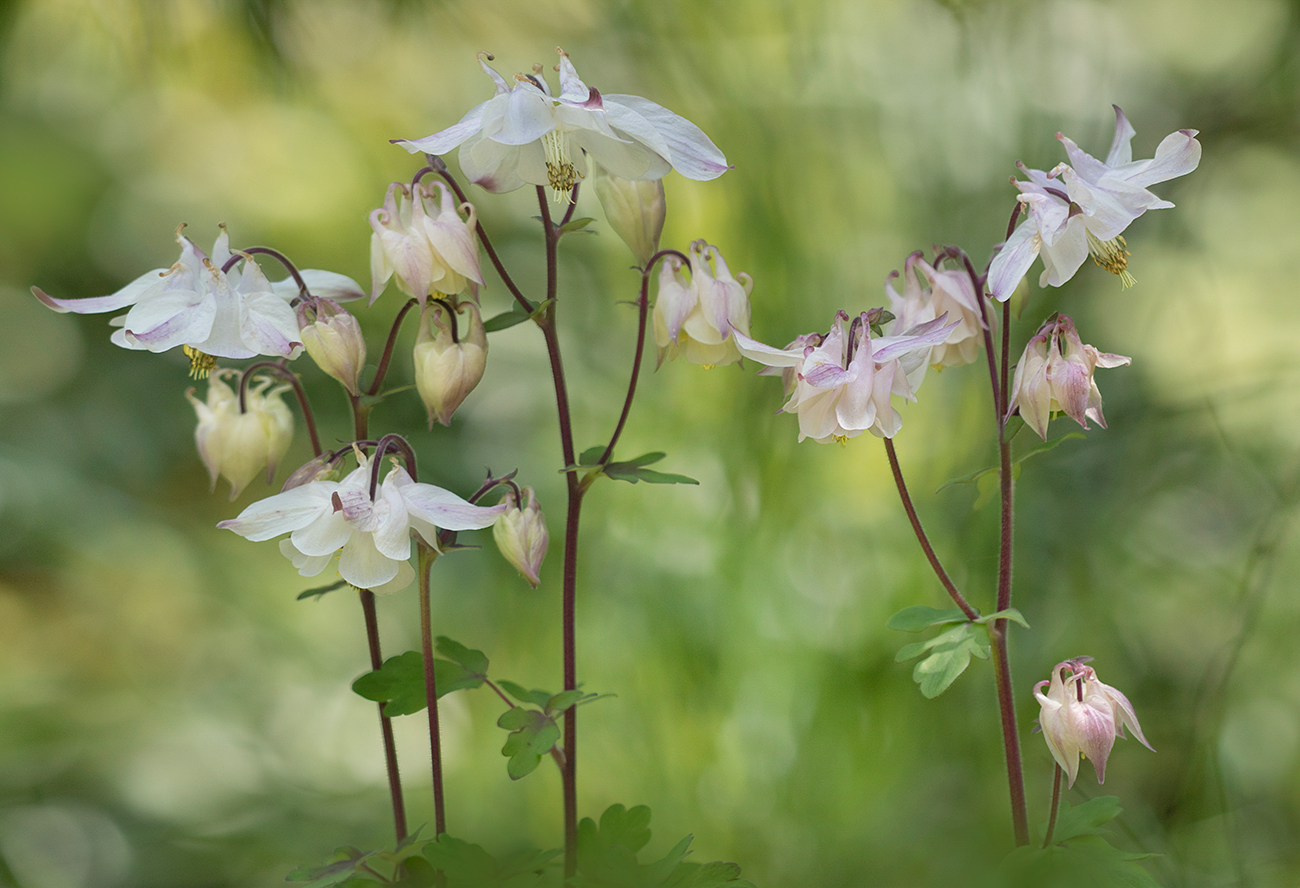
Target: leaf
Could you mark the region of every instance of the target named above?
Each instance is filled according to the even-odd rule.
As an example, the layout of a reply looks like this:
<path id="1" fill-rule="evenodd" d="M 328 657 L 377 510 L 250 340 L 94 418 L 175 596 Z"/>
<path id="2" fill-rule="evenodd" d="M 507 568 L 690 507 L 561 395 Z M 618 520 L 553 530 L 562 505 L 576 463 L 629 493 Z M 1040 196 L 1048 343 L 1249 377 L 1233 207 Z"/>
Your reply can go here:
<path id="1" fill-rule="evenodd" d="M 312 588 L 304 591 L 297 595 L 295 600 L 302 600 L 313 597 L 319 598 L 330 592 L 338 589 L 346 585 L 346 580 L 339 580 L 339 581 L 323 586 Z"/>
<path id="2" fill-rule="evenodd" d="M 755 888 L 754 883 L 740 877 L 741 870 L 739 866 L 731 862 L 716 861 L 703 864 L 691 862 L 684 862 L 677 865 L 668 881 L 664 882 L 664 888 Z"/>
<path id="3" fill-rule="evenodd" d="M 899 611 L 888 620 L 887 628 L 910 632 L 917 632 L 935 624 L 965 622 L 967 618 L 959 608 L 938 609 L 926 606 L 912 606 Z"/>
<path id="4" fill-rule="evenodd" d="M 926 698 L 932 699 L 944 692 L 968 666 L 972 655 L 986 660 L 989 655 L 989 645 L 986 632 L 970 623 L 964 623 L 950 629 L 931 639 L 904 646 L 895 657 L 896 663 L 930 652 L 913 668 L 913 678 Z"/>
<path id="5" fill-rule="evenodd" d="M 1013 477 L 1017 477 L 1021 465 L 1030 458 L 1054 449 L 1066 440 L 1087 438 L 1082 432 L 1074 431 L 1049 440 L 1035 444 L 1012 461 Z M 941 491 L 952 486 L 979 481 L 989 475 L 996 479 L 1000 467 L 995 464 L 946 482 L 937 491 Z M 1017 416 L 1012 421 L 1020 421 L 1014 430 L 1017 431 L 1025 424 Z M 1011 438 L 1014 432 L 1008 432 L 1006 437 Z M 985 487 L 980 485 L 981 493 Z M 1010 421 L 1007 429 L 1011 428 Z"/>
<path id="6" fill-rule="evenodd" d="M 974 622 L 978 624 L 987 625 L 998 619 L 1007 619 L 1020 625 L 1027 629 L 1031 628 L 1027 621 L 1018 609 L 1013 607 L 1008 609 L 979 617 Z"/>
<path id="7" fill-rule="evenodd" d="M 560 227 L 559 231 L 565 233 L 578 232 L 587 228 L 585 227 L 596 220 L 592 217 L 585 217 L 571 220 Z M 588 233 L 596 234 L 595 230 L 589 230 Z"/>
<path id="8" fill-rule="evenodd" d="M 511 731 L 502 749 L 502 754 L 509 757 L 507 771 L 512 780 L 518 780 L 535 770 L 542 758 L 560 740 L 561 732 L 553 717 L 539 711 L 520 707 L 512 707 L 497 720 L 499 726 Z"/>
<path id="9" fill-rule="evenodd" d="M 606 446 L 596 446 L 584 450 L 579 456 L 578 466 L 583 467 L 594 467 L 598 465 L 600 457 L 604 454 Z"/>
<path id="10" fill-rule="evenodd" d="M 634 483 L 641 481 L 651 484 L 684 484 L 699 485 L 699 480 L 684 475 L 672 473 L 665 473 L 647 469 L 636 469 L 629 471 L 623 471 L 619 463 L 610 463 L 604 473 L 617 480 L 622 480 Z"/>
<path id="11" fill-rule="evenodd" d="M 1119 816 L 1122 812 L 1119 796 L 1099 796 L 1077 805 L 1072 805 L 1068 802 L 1062 800 L 1053 837 L 1053 844 L 1060 844 L 1080 836 L 1101 834 L 1105 825 Z"/>
<path id="12" fill-rule="evenodd" d="M 485 333 L 497 332 L 530 320 L 532 315 L 522 310 L 522 307 L 517 307 L 509 311 L 496 315 L 484 322 L 483 326 Z"/>
<path id="13" fill-rule="evenodd" d="M 353 846 L 343 846 L 335 850 L 332 861 L 322 866 L 299 866 L 286 877 L 286 881 L 310 882 L 305 888 L 324 888 L 344 883 L 356 874 L 358 866 L 366 860 L 373 852 L 367 853 Z"/>
<path id="14" fill-rule="evenodd" d="M 467 673 L 486 680 L 489 662 L 487 657 L 482 651 L 470 649 L 446 636 L 437 636 L 436 641 L 436 651 L 451 661 L 463 667 Z"/>
<path id="15" fill-rule="evenodd" d="M 422 654 L 417 651 L 409 651 L 385 661 L 380 669 L 362 675 L 353 682 L 352 689 L 363 698 L 385 704 L 384 715 L 394 717 L 419 712 L 426 708 L 427 702 Z M 457 690 L 482 686 L 485 677 L 469 672 L 460 663 L 434 658 L 434 679 L 438 698 Z"/>
<path id="16" fill-rule="evenodd" d="M 541 708 L 545 709 L 554 695 L 547 691 L 538 689 L 528 690 L 513 681 L 501 680 L 496 683 L 508 694 L 521 702 L 531 703 Z"/>
<path id="17" fill-rule="evenodd" d="M 422 854 L 435 869 L 443 871 L 449 883 L 466 885 L 483 886 L 497 882 L 498 868 L 496 861 L 483 847 L 453 837 L 445 833 L 438 836 L 437 840 L 424 845 Z"/>
<path id="18" fill-rule="evenodd" d="M 1000 884 L 1015 886 L 1050 886 L 1054 888 L 1096 888 L 1102 886 L 1121 888 L 1159 888 L 1159 884 L 1137 861 L 1148 855 L 1124 852 L 1112 846 L 1098 834 L 1076 837 L 1069 845 L 1054 844 L 1046 849 L 1030 846 L 1019 847 L 1007 857 L 1000 868 Z"/>
<path id="19" fill-rule="evenodd" d="M 629 809 L 621 804 L 613 804 L 601 816 L 599 827 L 600 840 L 606 844 L 620 844 L 635 853 L 641 850 L 649 841 L 651 837 L 649 826 L 651 819 L 651 811 L 648 806 L 639 805 Z"/>

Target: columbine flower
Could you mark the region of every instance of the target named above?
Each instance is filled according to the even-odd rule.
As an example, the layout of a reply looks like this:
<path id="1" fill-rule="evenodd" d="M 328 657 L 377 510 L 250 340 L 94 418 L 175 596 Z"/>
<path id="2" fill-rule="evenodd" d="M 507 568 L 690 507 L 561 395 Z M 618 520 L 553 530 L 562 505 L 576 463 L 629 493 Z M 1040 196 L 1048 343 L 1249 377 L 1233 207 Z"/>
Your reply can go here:
<path id="1" fill-rule="evenodd" d="M 237 518 L 220 522 L 217 527 L 229 529 L 253 541 L 265 541 L 287 532 L 291 535 L 280 543 L 281 552 L 289 558 L 302 576 L 316 576 L 322 572 L 337 553 L 339 574 L 351 585 L 379 593 L 398 591 L 415 579 L 409 562 L 413 534 L 437 549 L 437 529 L 464 530 L 488 527 L 504 512 L 506 506 L 478 507 L 439 487 L 414 481 L 404 468 L 395 465 L 370 499 L 370 460 L 359 455 L 357 468 L 341 481 L 314 480 L 249 505 Z"/>
<path id="2" fill-rule="evenodd" d="M 957 324 L 944 342 L 932 348 L 926 363 L 937 368 L 969 364 L 978 356 L 984 325 L 980 303 L 969 275 L 963 270 L 937 270 L 925 261 L 919 251 L 908 256 L 903 274 L 903 293 L 899 295 L 892 282 L 899 272 L 892 272 L 886 282 L 885 288 L 895 320 L 890 330 L 901 332 L 930 321 L 943 314 Z"/>
<path id="3" fill-rule="evenodd" d="M 1099 784 L 1104 782 L 1106 762 L 1116 738 L 1126 738 L 1125 727 L 1148 749 L 1154 750 L 1144 737 L 1132 706 L 1123 693 L 1099 681 L 1093 668 L 1085 664 L 1090 658 L 1082 657 L 1056 664 L 1050 680 L 1041 681 L 1034 687 L 1034 694 L 1041 707 L 1039 724 L 1053 758 L 1067 774 L 1070 788 L 1076 780 L 1081 755 L 1093 761 Z"/>
<path id="4" fill-rule="evenodd" d="M 1083 344 L 1069 316 L 1057 315 L 1047 321 L 1031 339 L 1015 369 L 1008 416 L 1018 410 L 1024 421 L 1045 440 L 1050 414 L 1063 411 L 1087 430 L 1089 417 L 1105 428 L 1101 395 L 1093 377 L 1096 367 L 1108 368 L 1131 364 L 1131 357 L 1099 352 L 1093 346 Z"/>
<path id="5" fill-rule="evenodd" d="M 232 257 L 228 235 L 223 225 L 210 257 L 177 230 L 177 239 L 182 248 L 180 259 L 170 268 L 151 271 L 109 296 L 81 299 L 56 299 L 33 287 L 35 296 L 54 311 L 84 314 L 114 311 L 132 306 L 125 315 L 111 320 L 110 325 L 122 327 L 111 336 L 112 342 L 125 348 L 161 352 L 184 345 L 196 375 L 207 374 L 217 357 L 246 358 L 261 355 L 292 357 L 300 347 L 298 324 L 289 302 L 298 295 L 298 284 L 291 278 L 274 283 L 269 282 L 256 262 L 246 255 L 242 270 L 237 265 L 224 273 L 220 270 Z M 348 300 L 363 295 L 358 285 L 343 275 L 308 269 L 300 274 L 316 295 Z"/>
<path id="6" fill-rule="evenodd" d="M 680 259 L 671 255 L 664 258 L 660 271 L 658 294 L 652 317 L 659 364 L 682 353 L 688 361 L 710 367 L 734 363 L 742 359 L 731 331 L 748 334 L 750 319 L 749 295 L 753 287 L 752 277 L 744 273 L 734 278 L 717 248 L 697 239 L 690 247 L 690 281 L 686 280 Z"/>
<path id="7" fill-rule="evenodd" d="M 192 388 L 186 391 L 186 397 L 195 408 L 199 421 L 195 434 L 197 449 L 209 473 L 213 490 L 219 475 L 225 477 L 231 485 L 230 500 L 235 499 L 262 469 L 266 467 L 268 484 L 292 439 L 293 421 L 291 413 L 279 396 L 291 387 L 286 384 L 272 387 L 273 381 L 266 377 L 259 378 L 246 389 L 245 412 L 240 412 L 238 395 L 223 379 L 229 375 L 239 376 L 237 371 L 227 369 L 214 372 L 209 378 L 206 401 L 198 401 Z"/>
<path id="8" fill-rule="evenodd" d="M 352 395 L 359 395 L 359 379 L 366 360 L 366 345 L 357 319 L 336 302 L 325 298 L 315 297 L 301 301 L 297 309 L 297 320 L 301 327 L 300 337 L 306 351 L 325 373 L 343 384 Z"/>
<path id="9" fill-rule="evenodd" d="M 891 405 L 891 393 L 916 400 L 904 363 L 909 357 L 924 356 L 934 346 L 942 343 L 955 327 L 944 316 L 921 325 L 903 334 L 872 339 L 870 328 L 873 318 L 865 311 L 846 328 L 850 316 L 840 310 L 829 333 L 802 335 L 784 350 L 769 347 L 735 330 L 733 334 L 741 354 L 767 366 L 794 369 L 793 379 L 787 377 L 787 400 L 780 412 L 799 414 L 800 441 L 810 437 L 821 443 L 847 440 L 868 431 L 879 437 L 893 437 L 901 427 L 901 417 Z"/>
<path id="10" fill-rule="evenodd" d="M 665 194 L 662 180 L 630 180 L 616 177 L 597 164 L 594 185 L 609 225 L 629 247 L 643 267 L 657 250 L 666 214 Z"/>
<path id="11" fill-rule="evenodd" d="M 520 493 L 527 502 L 520 508 L 518 496 L 513 488 L 509 489 L 501 503 L 507 507 L 493 525 L 493 535 L 499 550 L 510 563 L 517 568 L 534 589 L 539 585 L 539 570 L 548 548 L 549 536 L 544 516 L 536 499 L 534 489 L 525 486 Z"/>
<path id="12" fill-rule="evenodd" d="M 442 303 L 430 303 L 422 313 L 419 331 L 414 349 L 415 377 L 418 394 L 427 408 L 430 429 L 435 420 L 445 426 L 449 426 L 451 416 L 480 381 L 485 371 L 488 342 L 479 310 L 473 303 L 465 302 L 457 306 L 456 314 L 466 312 L 466 318 L 460 322 Z"/>
<path id="13" fill-rule="evenodd" d="M 483 284 L 476 246 L 476 211 L 472 204 L 464 203 L 458 206 L 450 189 L 439 180 L 409 187 L 402 183 L 393 183 L 388 190 L 383 207 L 373 211 L 369 217 L 372 228 L 371 253 L 372 280 L 371 303 L 379 296 L 388 280 L 395 275 L 400 290 L 419 299 L 421 306 L 430 294 L 456 295 L 475 284 Z M 460 212 L 466 212 L 467 219 L 461 219 Z"/>
<path id="14" fill-rule="evenodd" d="M 559 49 L 560 96 L 553 96 L 537 65 L 534 74 L 516 74 L 511 85 L 484 61 L 494 58 L 488 53 L 479 53 L 479 64 L 495 84 L 494 97 L 470 110 L 456 125 L 419 140 L 392 140 L 412 153 L 443 155 L 460 145 L 459 161 L 466 176 L 491 192 L 508 192 L 527 184 L 552 186 L 558 200 L 586 176 L 586 154 L 616 177 L 633 180 L 662 178 L 671 168 L 694 180 L 712 180 L 730 168 L 724 156 L 698 127 L 655 103 L 632 95 L 605 95 L 581 82 L 566 53 Z"/>
<path id="15" fill-rule="evenodd" d="M 1169 208 L 1174 205 L 1149 191 L 1148 186 L 1190 173 L 1197 167 L 1201 153 L 1196 130 L 1183 129 L 1162 139 L 1153 159 L 1132 161 L 1131 140 L 1135 132 L 1121 110 L 1115 106 L 1117 120 L 1115 137 L 1105 162 L 1094 159 L 1061 133 L 1056 135 L 1066 148 L 1070 163 L 1061 163 L 1047 174 L 1018 164 L 1030 181 L 1013 180 L 1021 193 L 1019 199 L 1028 215 L 1006 242 L 990 267 L 988 281 L 991 294 L 1001 302 L 1009 298 L 1040 252 L 1045 262 L 1039 286 L 1059 286 L 1070 279 L 1091 252 L 1095 262 L 1120 277 L 1126 287 L 1135 282 L 1127 270 L 1127 253 L 1121 232 L 1148 209 Z"/>

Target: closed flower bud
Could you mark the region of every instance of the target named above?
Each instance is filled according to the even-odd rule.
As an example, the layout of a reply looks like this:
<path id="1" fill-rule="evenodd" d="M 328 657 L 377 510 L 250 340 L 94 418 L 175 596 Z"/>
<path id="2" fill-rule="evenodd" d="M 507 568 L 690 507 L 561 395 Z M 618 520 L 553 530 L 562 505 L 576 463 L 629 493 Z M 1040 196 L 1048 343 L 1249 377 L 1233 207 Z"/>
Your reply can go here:
<path id="1" fill-rule="evenodd" d="M 666 209 L 664 189 L 661 179 L 628 180 L 612 175 L 597 163 L 595 171 L 594 186 L 610 226 L 628 246 L 643 267 L 657 250 L 665 219 Z"/>
<path id="2" fill-rule="evenodd" d="M 482 378 L 485 368 L 488 343 L 478 307 L 468 302 L 461 303 L 454 314 L 442 302 L 430 302 L 422 312 L 419 332 L 414 350 L 415 375 L 417 390 L 428 411 L 430 429 L 435 420 L 445 426 L 449 426 L 451 416 Z"/>
<path id="3" fill-rule="evenodd" d="M 539 585 L 539 571 L 548 547 L 549 536 L 544 516 L 536 500 L 535 493 L 531 487 L 524 487 L 521 492 L 526 501 L 521 509 L 514 489 L 509 490 L 502 502 L 507 508 L 497 519 L 493 527 L 493 535 L 500 552 L 511 564 L 517 568 L 534 589 Z"/>
<path id="4" fill-rule="evenodd" d="M 383 207 L 372 211 L 370 220 L 373 231 L 371 246 L 372 283 L 371 302 L 378 297 L 389 279 L 394 276 L 401 291 L 420 300 L 421 304 L 432 294 L 456 295 L 483 283 L 477 254 L 475 209 L 469 202 L 457 206 L 454 195 L 443 182 L 408 185 L 394 182 L 390 187 Z"/>
<path id="5" fill-rule="evenodd" d="M 186 393 L 199 418 L 195 438 L 200 457 L 208 469 L 213 490 L 219 475 L 231 484 L 231 499 L 236 498 L 261 469 L 266 468 L 268 483 L 292 440 L 293 424 L 292 414 L 280 398 L 289 385 L 272 387 L 272 380 L 264 377 L 252 383 L 246 391 L 245 412 L 240 413 L 238 395 L 222 378 L 237 372 L 228 369 L 215 371 L 210 378 L 206 401 L 198 401 L 190 388 Z"/>
<path id="6" fill-rule="evenodd" d="M 316 298 L 300 303 L 297 310 L 301 339 L 307 352 L 323 371 L 344 385 L 353 396 L 359 395 L 359 379 L 366 360 L 366 348 L 365 341 L 356 318 L 336 302 L 326 298 Z"/>

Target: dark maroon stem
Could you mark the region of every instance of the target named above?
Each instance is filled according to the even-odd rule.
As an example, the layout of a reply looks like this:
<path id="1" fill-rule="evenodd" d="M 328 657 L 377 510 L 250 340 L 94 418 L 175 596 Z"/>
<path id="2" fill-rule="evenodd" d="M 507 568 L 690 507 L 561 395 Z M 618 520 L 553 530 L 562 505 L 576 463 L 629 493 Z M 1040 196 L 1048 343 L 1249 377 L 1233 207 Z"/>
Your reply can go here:
<path id="1" fill-rule="evenodd" d="M 411 308 L 419 303 L 416 299 L 410 298 L 403 306 L 397 314 L 393 323 L 373 381 L 369 389 L 364 393 L 368 396 L 373 396 L 378 392 L 389 366 L 397 337 L 402 321 Z"/>
<path id="2" fill-rule="evenodd" d="M 904 508 L 920 545 L 939 580 L 954 602 L 971 622 L 976 621 L 980 616 L 977 610 L 969 603 L 955 586 L 939 560 L 923 528 L 912 502 L 903 477 L 892 440 L 887 437 L 883 439 L 893 475 Z"/>
<path id="3" fill-rule="evenodd" d="M 509 291 L 524 310 L 530 313 L 536 309 L 522 293 L 506 270 L 490 241 L 482 224 L 476 221 L 478 237 L 498 274 Z M 464 192 L 443 163 L 433 164 L 434 171 L 446 181 L 462 203 L 468 202 Z M 548 230 L 548 240 L 552 237 Z M 549 214 L 545 217 L 549 220 Z"/>
<path id="4" fill-rule="evenodd" d="M 1050 815 L 1042 847 L 1046 849 L 1051 845 L 1057 820 L 1061 793 L 1062 776 L 1063 772 L 1059 764 L 1056 764 L 1054 770 L 1054 778 L 1052 799 L 1050 809 Z"/>
<path id="5" fill-rule="evenodd" d="M 556 327 L 558 279 L 557 259 L 558 227 L 553 224 L 544 187 L 538 185 L 537 190 L 545 237 L 547 272 L 546 309 L 536 318 L 546 342 L 556 396 L 559 427 L 564 465 L 569 468 L 576 465 L 571 413 Z M 575 468 L 566 470 L 567 501 L 563 568 L 562 617 L 564 690 L 577 688 L 575 620 L 578 530 L 583 493 Z M 562 772 L 565 842 L 565 867 L 566 879 L 576 874 L 577 855 L 576 740 L 577 731 L 576 706 L 564 711 L 564 764 Z"/>
<path id="6" fill-rule="evenodd" d="M 640 292 L 638 303 L 638 332 L 630 378 L 624 404 L 614 431 L 607 446 L 599 462 L 602 466 L 611 458 L 616 444 L 624 428 L 630 413 L 638 382 L 645 344 L 648 312 L 648 291 L 651 267 L 655 264 L 653 258 L 642 273 Z"/>
<path id="7" fill-rule="evenodd" d="M 421 627 L 424 675 L 431 748 L 432 790 L 434 803 L 435 837 L 442 835 L 446 830 L 438 700 L 436 685 L 431 614 L 430 573 L 437 552 L 420 542 L 419 552 Z"/>
<path id="8" fill-rule="evenodd" d="M 314 456 L 320 456 L 322 451 L 313 413 L 298 376 L 282 364 L 274 361 L 256 362 L 245 369 L 240 379 L 239 394 L 240 413 L 246 412 L 245 400 L 248 381 L 254 371 L 273 371 L 291 385 L 298 400 L 310 438 Z"/>
<path id="9" fill-rule="evenodd" d="M 384 704 L 380 703 L 378 707 L 396 835 L 399 842 L 407 836 L 407 828 L 402 789 L 391 719 L 384 715 Z M 370 590 L 358 590 L 363 611 L 372 670 L 379 670 L 383 664 L 378 629 L 374 595 Z"/>
<path id="10" fill-rule="evenodd" d="M 263 254 L 273 257 L 287 269 L 298 285 L 300 295 L 309 297 L 310 293 L 305 282 L 296 266 L 282 253 L 272 248 L 255 246 L 236 251 L 234 255 L 222 266 L 221 270 L 224 275 L 236 263 L 245 257 L 241 254 Z"/>
<path id="11" fill-rule="evenodd" d="M 576 183 L 573 188 L 569 196 L 568 206 L 564 215 L 557 226 L 561 228 L 569 222 L 574 214 L 576 208 L 576 204 L 580 183 Z"/>

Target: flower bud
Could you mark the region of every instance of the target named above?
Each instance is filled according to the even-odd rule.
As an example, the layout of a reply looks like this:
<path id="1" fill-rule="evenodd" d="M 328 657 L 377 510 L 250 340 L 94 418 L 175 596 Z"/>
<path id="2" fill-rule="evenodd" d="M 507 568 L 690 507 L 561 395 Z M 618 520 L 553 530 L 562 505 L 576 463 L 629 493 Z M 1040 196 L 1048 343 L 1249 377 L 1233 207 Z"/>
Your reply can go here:
<path id="1" fill-rule="evenodd" d="M 319 297 L 299 304 L 297 311 L 301 339 L 307 352 L 324 372 L 344 385 L 353 396 L 359 395 L 359 379 L 366 360 L 366 344 L 356 318 L 333 300 Z"/>
<path id="2" fill-rule="evenodd" d="M 417 390 L 428 411 L 430 429 L 435 420 L 445 426 L 449 426 L 451 416 L 482 378 L 485 369 L 488 344 L 480 313 L 474 304 L 464 301 L 456 308 L 456 314 L 466 313 L 466 318 L 458 320 L 448 307 L 440 302 L 430 302 L 422 312 L 419 332 L 414 350 L 415 374 Z"/>
<path id="3" fill-rule="evenodd" d="M 456 295 L 483 283 L 477 253 L 475 208 L 467 202 L 457 207 L 453 193 L 441 181 L 409 187 L 402 183 L 392 183 L 383 207 L 373 211 L 369 219 L 373 230 L 371 246 L 372 283 L 371 303 L 378 297 L 389 279 L 395 275 L 399 290 L 424 302 L 432 294 Z M 463 210 L 468 219 L 460 218 Z"/>
<path id="4" fill-rule="evenodd" d="M 549 536 L 544 516 L 536 500 L 534 490 L 530 487 L 524 487 L 521 492 L 527 501 L 521 509 L 513 487 L 501 501 L 507 508 L 497 519 L 493 527 L 493 535 L 500 552 L 511 564 L 517 568 L 534 589 L 539 585 L 539 570 L 548 548 Z"/>
<path id="5" fill-rule="evenodd" d="M 741 355 L 731 334 L 734 329 L 748 336 L 750 319 L 749 295 L 754 284 L 750 276 L 743 273 L 736 279 L 716 247 L 698 239 L 690 248 L 690 283 L 685 283 L 679 260 L 669 256 L 661 270 L 659 292 L 654 310 L 654 329 L 659 362 L 683 353 L 688 361 L 710 367 L 740 362 Z"/>
<path id="6" fill-rule="evenodd" d="M 236 498 L 263 467 L 267 469 L 268 483 L 292 440 L 293 420 L 291 412 L 279 397 L 289 386 L 283 385 L 272 388 L 272 379 L 261 377 L 246 389 L 245 412 L 240 413 L 238 395 L 222 378 L 237 372 L 227 369 L 215 371 L 210 377 L 207 398 L 202 402 L 194 397 L 192 388 L 185 392 L 200 419 L 194 436 L 200 457 L 208 469 L 213 490 L 219 475 L 225 477 L 231 486 L 231 499 Z"/>
<path id="7" fill-rule="evenodd" d="M 1094 346 L 1083 344 L 1069 315 L 1058 315 L 1048 320 L 1030 340 L 1014 373 L 1009 415 L 1018 410 L 1025 422 L 1045 440 L 1051 413 L 1064 412 L 1087 430 L 1089 418 L 1105 428 L 1101 395 L 1093 378 L 1096 367 L 1109 368 L 1132 363 L 1130 357 L 1099 352 Z"/>
<path id="8" fill-rule="evenodd" d="M 612 175 L 601 166 L 595 164 L 594 187 L 610 226 L 630 248 L 643 267 L 657 251 L 666 213 L 665 196 L 662 179 L 628 180 Z"/>

